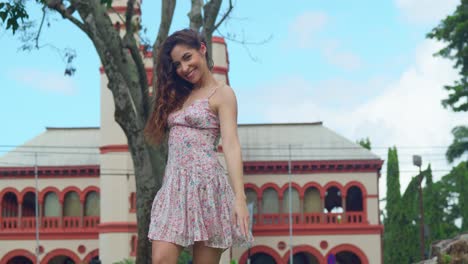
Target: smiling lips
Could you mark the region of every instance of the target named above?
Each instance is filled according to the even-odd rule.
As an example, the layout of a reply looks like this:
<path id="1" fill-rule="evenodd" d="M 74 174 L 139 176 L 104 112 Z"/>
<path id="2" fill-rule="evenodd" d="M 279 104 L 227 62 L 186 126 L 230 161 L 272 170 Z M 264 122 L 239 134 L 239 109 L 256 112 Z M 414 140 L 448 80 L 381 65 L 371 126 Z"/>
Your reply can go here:
<path id="1" fill-rule="evenodd" d="M 194 74 L 196 70 L 194 70 L 196 69 L 192 70 L 184 76 L 186 77 L 186 78 L 190 80 L 194 77 Z"/>

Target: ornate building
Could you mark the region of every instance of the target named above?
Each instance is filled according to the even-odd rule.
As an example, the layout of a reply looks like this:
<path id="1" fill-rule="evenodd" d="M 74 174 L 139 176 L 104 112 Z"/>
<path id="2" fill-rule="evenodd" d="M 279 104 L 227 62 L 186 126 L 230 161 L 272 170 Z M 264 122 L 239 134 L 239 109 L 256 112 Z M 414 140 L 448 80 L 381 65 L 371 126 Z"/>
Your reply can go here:
<path id="1" fill-rule="evenodd" d="M 223 254 L 222 263 L 229 263 L 230 258 L 245 264 L 250 256 L 251 263 L 287 263 L 291 255 L 296 263 L 325 264 L 331 258 L 342 264 L 367 264 L 382 263 L 382 226 L 379 219 L 378 182 L 383 161 L 376 155 L 337 134 L 319 122 L 287 124 L 239 124 L 239 136 L 242 143 L 246 193 L 249 203 L 253 204 L 253 231 L 256 241 L 251 249 L 235 248 Z M 0 166 L 0 264 L 59 263 L 99 263 L 114 263 L 136 255 L 136 201 L 133 168 L 125 136 L 113 118 L 113 99 L 107 87 L 107 78 L 101 69 L 101 128 L 51 128 L 1 157 Z M 216 36 L 213 41 L 214 72 L 217 78 L 228 83 L 229 60 L 225 42 Z M 126 1 L 114 1 L 114 12 L 124 12 Z M 148 74 L 152 71 L 151 59 L 148 53 L 144 58 Z M 222 141 L 219 147 L 219 159 L 223 162 Z M 111 17 L 117 22 L 117 14 L 110 12 Z"/>

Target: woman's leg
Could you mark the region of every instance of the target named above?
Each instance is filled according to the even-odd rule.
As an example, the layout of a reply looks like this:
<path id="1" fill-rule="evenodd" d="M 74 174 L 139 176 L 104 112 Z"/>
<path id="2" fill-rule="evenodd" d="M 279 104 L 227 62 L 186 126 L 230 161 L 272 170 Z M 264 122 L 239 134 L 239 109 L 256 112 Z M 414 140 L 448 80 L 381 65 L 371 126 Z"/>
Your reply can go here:
<path id="1" fill-rule="evenodd" d="M 204 242 L 200 241 L 195 243 L 193 247 L 193 264 L 219 264 L 219 263 L 223 249 L 217 248 L 208 247 L 204 245 Z"/>
<path id="2" fill-rule="evenodd" d="M 168 242 L 164 241 L 153 240 L 152 243 L 152 264 L 177 264 L 178 257 L 182 250 L 182 247 L 173 243 Z"/>

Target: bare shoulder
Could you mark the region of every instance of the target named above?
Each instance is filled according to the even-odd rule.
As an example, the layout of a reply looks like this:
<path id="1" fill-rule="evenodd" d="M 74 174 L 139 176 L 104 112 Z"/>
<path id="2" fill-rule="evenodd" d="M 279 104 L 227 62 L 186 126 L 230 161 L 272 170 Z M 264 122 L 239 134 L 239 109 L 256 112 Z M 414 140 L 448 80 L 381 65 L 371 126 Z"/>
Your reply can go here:
<path id="1" fill-rule="evenodd" d="M 224 84 L 217 88 L 217 90 L 212 98 L 213 100 L 212 104 L 215 111 L 215 112 L 219 112 L 220 108 L 229 107 L 236 107 L 237 105 L 236 96 L 234 91 L 229 85 L 225 84 Z"/>

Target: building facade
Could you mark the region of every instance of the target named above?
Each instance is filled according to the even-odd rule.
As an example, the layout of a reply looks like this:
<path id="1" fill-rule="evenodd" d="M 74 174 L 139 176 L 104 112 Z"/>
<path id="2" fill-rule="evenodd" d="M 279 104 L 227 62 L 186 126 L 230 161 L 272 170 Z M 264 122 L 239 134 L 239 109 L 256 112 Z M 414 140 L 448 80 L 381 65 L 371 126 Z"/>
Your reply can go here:
<path id="1" fill-rule="evenodd" d="M 382 227 L 379 216 L 378 185 L 382 161 L 378 156 L 337 134 L 319 122 L 287 124 L 252 124 L 238 125 L 239 136 L 243 150 L 244 181 L 248 202 L 253 205 L 252 229 L 255 237 L 253 248 L 234 248 L 223 254 L 222 263 L 229 263 L 231 258 L 245 264 L 250 257 L 250 263 L 287 263 L 292 256 L 294 263 L 324 264 L 334 258 L 338 264 L 382 263 Z M 134 257 L 136 253 L 137 229 L 135 182 L 132 163 L 124 134 L 115 121 L 112 95 L 107 88 L 107 78 L 101 69 L 101 123 L 99 128 L 47 128 L 45 132 L 0 157 L 0 264 L 58 263 L 113 263 Z M 220 80 L 229 84 L 228 74 L 229 62 L 226 44 L 222 38 L 213 37 L 214 74 Z M 125 12 L 126 0 L 114 1 L 114 9 L 110 14 L 117 28 L 121 28 L 115 12 Z M 150 82 L 152 69 L 150 54 L 143 54 Z M 220 162 L 224 163 L 221 141 L 218 150 Z"/>

